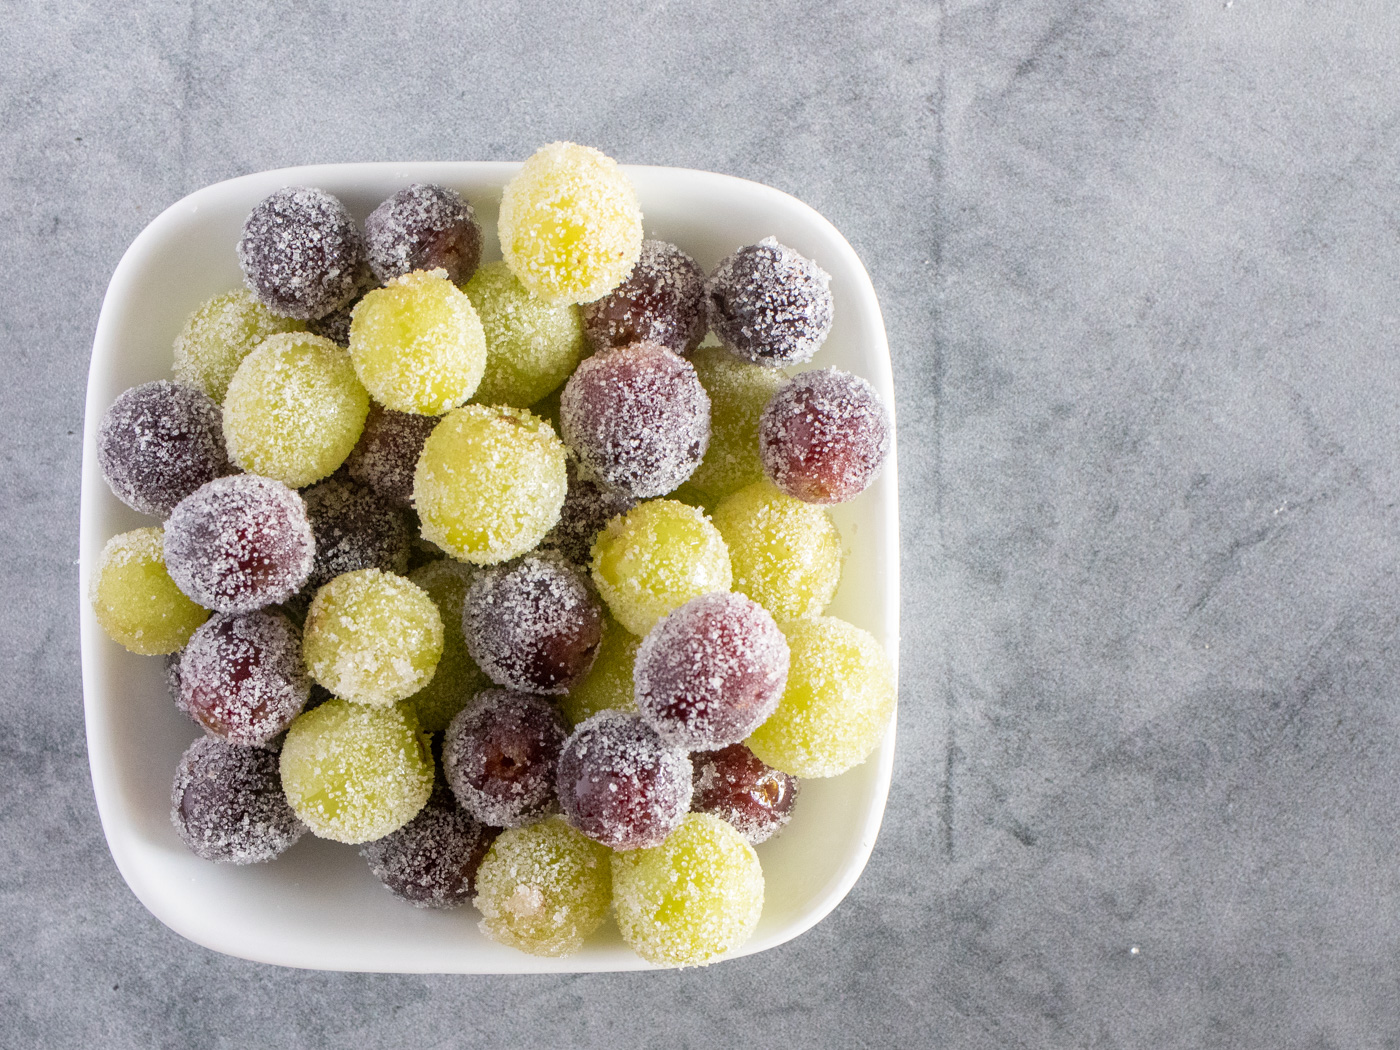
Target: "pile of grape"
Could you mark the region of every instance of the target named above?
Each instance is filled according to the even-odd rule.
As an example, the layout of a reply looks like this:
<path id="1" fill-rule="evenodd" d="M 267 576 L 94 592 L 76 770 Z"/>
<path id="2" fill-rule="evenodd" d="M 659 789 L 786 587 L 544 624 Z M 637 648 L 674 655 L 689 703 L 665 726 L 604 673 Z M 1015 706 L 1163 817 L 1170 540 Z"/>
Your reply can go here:
<path id="1" fill-rule="evenodd" d="M 840 581 L 841 537 L 823 505 L 856 498 L 878 474 L 891 437 L 887 410 L 866 380 L 834 369 L 784 374 L 817 353 L 832 324 L 830 280 L 817 264 L 771 239 L 739 248 L 707 276 L 679 246 L 643 239 L 642 215 L 624 171 L 597 150 L 558 142 L 536 152 L 503 191 L 499 229 L 504 261 L 481 264 L 482 235 L 473 206 L 450 187 L 411 185 L 383 203 L 361 228 L 337 198 L 313 188 L 281 189 L 252 210 L 236 250 L 248 285 L 201 305 L 175 341 L 174 377 L 122 393 L 99 427 L 99 464 L 115 496 L 163 523 L 111 538 L 89 581 L 96 618 L 113 640 L 142 655 L 166 654 L 174 702 L 204 730 L 175 770 L 171 820 L 197 856 L 237 864 L 268 861 L 309 833 L 359 847 L 374 873 L 394 895 L 423 908 L 475 904 L 487 937 L 541 956 L 575 952 L 612 912 L 625 939 L 643 958 L 666 967 L 711 963 L 750 936 L 764 904 L 759 845 L 789 822 L 802 777 L 832 777 L 864 761 L 886 733 L 896 698 L 887 654 L 867 631 L 823 614 Z"/>

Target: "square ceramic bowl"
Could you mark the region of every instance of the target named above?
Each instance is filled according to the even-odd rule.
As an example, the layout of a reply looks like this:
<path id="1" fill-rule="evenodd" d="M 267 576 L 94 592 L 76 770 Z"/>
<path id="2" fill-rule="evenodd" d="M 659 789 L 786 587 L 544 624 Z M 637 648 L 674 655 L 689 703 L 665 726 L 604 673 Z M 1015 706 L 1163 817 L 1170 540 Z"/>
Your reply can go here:
<path id="1" fill-rule="evenodd" d="M 475 910 L 421 911 L 394 898 L 375 880 L 356 849 L 307 836 L 273 863 L 239 867 L 202 861 L 186 851 L 170 823 L 169 789 L 179 757 L 198 733 L 168 698 L 161 659 L 132 655 L 102 634 L 86 598 L 89 576 L 108 537 L 152 522 L 123 506 L 109 491 L 96 464 L 95 435 L 103 413 L 121 390 L 171 375 L 172 342 L 187 316 L 204 300 L 242 284 L 234 248 L 245 216 L 266 195 L 286 185 L 316 185 L 340 197 L 360 221 L 383 199 L 414 181 L 456 187 L 475 205 L 486 239 L 484 259 L 500 258 L 494 230 L 501 189 L 519 164 L 448 162 L 341 164 L 269 171 L 212 185 L 169 207 L 141 233 L 120 261 L 105 297 L 95 338 L 86 404 L 81 515 L 81 634 L 88 749 L 97 804 L 113 858 L 132 891 L 155 916 L 178 933 L 206 947 L 256 961 L 318 969 L 393 972 L 582 972 L 648 968 L 608 922 L 579 954 L 559 959 L 535 958 L 487 940 L 478 929 Z M 729 251 L 771 235 L 816 261 L 832 275 L 835 326 L 812 367 L 836 366 L 866 376 L 892 409 L 894 403 L 886 335 L 871 281 L 852 248 L 830 223 L 803 203 L 771 187 L 713 173 L 655 167 L 628 167 L 645 215 L 646 236 L 680 244 L 708 273 Z M 893 725 L 880 748 L 862 765 L 837 778 L 805 781 L 790 827 L 758 849 L 766 879 L 766 902 L 756 934 L 735 955 L 756 953 L 794 938 L 826 916 L 849 891 L 865 865 L 877 835 L 892 771 Z M 871 631 L 895 660 L 898 647 L 898 533 L 894 447 L 881 476 L 867 493 L 833 511 L 846 548 L 843 582 L 829 612 Z"/>

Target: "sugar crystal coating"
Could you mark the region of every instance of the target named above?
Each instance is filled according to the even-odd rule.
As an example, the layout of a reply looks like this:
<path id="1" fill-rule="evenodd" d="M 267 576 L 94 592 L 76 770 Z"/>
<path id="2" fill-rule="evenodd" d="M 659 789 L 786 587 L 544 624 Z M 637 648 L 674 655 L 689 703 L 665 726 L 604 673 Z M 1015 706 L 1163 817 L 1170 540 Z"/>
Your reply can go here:
<path id="1" fill-rule="evenodd" d="M 613 855 L 614 908 L 623 938 L 641 957 L 662 966 L 704 965 L 741 946 L 753 934 L 762 910 L 765 886 L 761 866 L 752 846 L 731 826 L 712 815 L 691 813 L 677 830 L 656 847 Z"/>
<path id="2" fill-rule="evenodd" d="M 334 698 L 299 716 L 288 730 L 280 755 L 280 776 L 288 803 L 316 836 L 355 845 L 384 837 L 407 823 L 421 810 L 431 794 L 435 769 L 427 743 L 397 707 L 372 707 Z"/>
<path id="3" fill-rule="evenodd" d="M 604 611 L 602 637 L 592 669 L 559 700 L 560 708 L 571 725 L 576 726 L 601 710 L 637 711 L 633 679 L 634 663 L 640 640 Z"/>
<path id="4" fill-rule="evenodd" d="M 473 571 L 472 567 L 447 558 L 418 567 L 409 574 L 409 579 L 424 590 L 438 607 L 444 626 L 443 652 L 431 681 L 416 693 L 400 703 L 401 707 L 413 715 L 423 732 L 439 732 L 445 729 L 455 715 L 474 694 L 490 685 L 490 681 L 470 657 L 461 628 L 463 604 Z"/>
<path id="5" fill-rule="evenodd" d="M 485 335 L 487 354 L 484 374 L 473 398 L 479 403 L 528 407 L 556 389 L 571 374 L 586 350 L 577 306 L 553 303 L 533 295 L 501 261 L 483 266 L 462 288 L 478 312 Z"/>
<path id="6" fill-rule="evenodd" d="M 196 631 L 185 648 L 179 671 L 180 688 L 177 706 L 210 733 L 233 744 L 245 746 L 266 745 L 286 729 L 307 703 L 311 684 L 301 658 L 301 632 L 287 617 L 272 611 L 262 610 L 233 616 L 214 615 Z"/>
<path id="7" fill-rule="evenodd" d="M 611 871 L 608 849 L 583 836 L 557 816 L 524 827 L 505 831 L 495 840 L 477 873 L 475 904 L 482 915 L 481 930 L 492 940 L 535 955 L 557 957 L 578 952 L 587 937 L 604 922 L 611 899 Z"/>
<path id="8" fill-rule="evenodd" d="M 351 299 L 357 290 L 358 273 L 364 261 L 364 247 L 358 226 L 340 200 L 320 189 L 295 186 L 277 191 L 258 204 L 246 219 L 237 250 L 246 283 L 260 301 L 276 313 L 305 320 L 322 317 Z"/>
<path id="9" fill-rule="evenodd" d="M 394 279 L 388 286 L 368 292 L 354 310 L 348 349 L 358 377 L 377 402 L 393 410 L 435 416 L 464 403 L 478 388 L 486 361 L 485 334 L 471 301 L 439 270 L 413 272 Z"/>
<path id="10" fill-rule="evenodd" d="M 715 508 L 712 520 L 728 546 L 735 589 L 760 603 L 780 621 L 820 614 L 835 594 L 841 578 L 841 538 L 828 513 L 819 506 L 800 501 L 777 490 L 770 482 L 762 479 L 724 498 Z"/>
<path id="11" fill-rule="evenodd" d="M 732 577 L 728 551 L 720 534 L 702 511 L 672 500 L 654 500 L 637 505 L 625 515 L 612 519 L 594 544 L 592 578 L 614 617 L 628 630 L 643 637 L 660 618 L 699 594 L 729 590 Z"/>
<path id="12" fill-rule="evenodd" d="M 614 849 L 629 850 L 658 844 L 681 823 L 690 805 L 692 769 L 686 752 L 665 742 L 639 715 L 610 710 L 601 712 L 579 725 L 568 739 L 558 761 L 557 792 L 564 815 L 573 826 L 591 838 Z"/>
<path id="13" fill-rule="evenodd" d="M 459 559 L 481 565 L 495 564 L 533 549 L 558 520 L 567 488 L 564 447 L 550 427 L 526 410 L 469 405 L 445 415 L 426 442 L 415 474 L 414 503 L 421 520 L 423 536 Z"/>
<path id="14" fill-rule="evenodd" d="M 188 849 L 203 859 L 240 865 L 270 861 L 300 839 L 306 828 L 290 807 L 281 788 L 277 753 L 260 747 L 243 747 L 205 736 L 193 742 L 184 753 L 177 768 L 171 791 L 171 820 Z"/>
<path id="15" fill-rule="evenodd" d="M 350 329 L 355 309 L 363 295 L 359 294 L 347 303 L 322 317 L 306 323 L 306 331 L 329 340 L 339 346 L 348 349 Z"/>
<path id="16" fill-rule="evenodd" d="M 555 550 L 576 565 L 587 567 L 591 561 L 592 547 L 599 533 L 614 516 L 624 514 L 636 505 L 636 499 L 628 493 L 582 475 L 574 459 L 570 458 L 566 464 L 568 491 L 557 523 L 541 542 L 542 549 Z"/>
<path id="17" fill-rule="evenodd" d="M 791 659 L 787 688 L 774 714 L 747 739 L 746 744 L 760 761 L 798 777 L 827 777 L 839 774 L 863 762 L 881 741 L 893 715 L 896 697 L 892 669 L 884 649 L 870 633 L 836 618 L 825 616 L 787 622 L 781 625 L 790 645 Z"/>
<path id="18" fill-rule="evenodd" d="M 668 742 L 689 749 L 714 749 L 741 741 L 775 710 L 786 684 L 789 656 L 787 643 L 771 615 L 753 600 L 733 593 L 712 593 L 696 597 L 660 620 L 644 638 L 636 657 L 634 676 L 637 703 L 643 717 Z"/>
<path id="19" fill-rule="evenodd" d="M 630 273 L 639 256 L 643 237 L 641 212 L 632 186 L 616 162 L 595 149 L 558 141 L 536 151 L 504 189 L 497 228 L 505 261 L 517 278 L 536 295 L 556 303 L 592 302 L 616 287 Z"/>
<path id="20" fill-rule="evenodd" d="M 800 785 L 796 778 L 766 765 L 742 744 L 734 744 L 719 750 L 694 752 L 691 756 L 694 788 L 691 811 L 708 813 L 730 824 L 753 846 L 775 836 L 790 821 Z"/>
<path id="21" fill-rule="evenodd" d="M 701 347 L 690 359 L 711 400 L 711 439 L 703 460 L 688 480 L 686 487 L 699 495 L 708 505 L 763 477 L 763 467 L 759 452 L 759 420 L 765 406 L 786 380 L 781 371 L 739 360 L 719 347 Z"/>
<path id="22" fill-rule="evenodd" d="M 443 743 L 443 766 L 445 779 L 461 806 L 484 824 L 497 827 L 517 827 L 538 819 L 556 809 L 555 772 L 567 731 L 556 708 L 544 698 L 502 689 L 487 689 L 477 694 L 449 725 Z"/>
<path id="23" fill-rule="evenodd" d="M 126 390 L 111 404 L 98 428 L 97 456 L 102 475 L 117 498 L 137 511 L 164 518 L 179 501 L 207 482 L 232 472 L 222 433 L 222 416 L 218 405 L 194 387 L 159 380 Z"/>
<path id="24" fill-rule="evenodd" d="M 305 587 L 313 591 L 343 573 L 371 567 L 402 575 L 407 569 L 410 537 L 404 513 L 369 490 L 342 476 L 333 476 L 306 489 L 302 495 L 315 540 L 315 561 Z"/>
<path id="25" fill-rule="evenodd" d="M 243 360 L 229 385 L 223 408 L 223 430 L 231 458 L 244 470 L 274 478 L 296 489 L 330 475 L 343 463 L 359 439 L 369 405 L 368 394 L 357 379 L 346 351 L 321 337 L 299 332 L 271 336 Z"/>
<path id="26" fill-rule="evenodd" d="M 832 300 L 829 275 L 810 260 L 769 237 L 756 244 L 740 248 L 720 262 L 705 284 L 709 327 L 727 350 L 745 360 L 774 367 L 808 362 L 823 343 L 832 325 Z"/>
<path id="27" fill-rule="evenodd" d="M 427 593 L 406 578 L 376 569 L 363 569 L 338 576 L 318 590 L 305 619 L 303 650 L 307 668 L 313 677 L 338 697 L 366 705 L 385 706 L 409 697 L 425 686 L 433 676 L 444 646 L 444 628 L 438 609 Z"/>
<path id="28" fill-rule="evenodd" d="M 166 564 L 173 579 L 184 593 L 207 608 L 226 613 L 247 612 L 286 600 L 299 590 L 309 574 L 314 560 L 314 540 L 301 497 L 279 481 L 251 474 L 219 478 L 201 487 L 175 507 L 165 525 L 164 546 Z"/>
<path id="29" fill-rule="evenodd" d="M 208 610 L 190 600 L 167 571 L 164 548 L 164 531 L 159 527 L 149 527 L 113 536 L 104 546 L 90 580 L 90 603 L 100 626 L 114 640 L 132 652 L 144 655 L 168 654 L 180 650 L 209 615 Z"/>
<path id="30" fill-rule="evenodd" d="M 360 439 L 345 464 L 350 477 L 371 489 L 381 497 L 403 507 L 411 507 L 414 473 L 424 444 L 438 422 L 437 417 L 394 411 L 372 403 Z"/>
<path id="31" fill-rule="evenodd" d="M 563 694 L 590 669 L 602 637 L 601 609 L 582 573 L 557 554 L 530 553 L 516 561 L 478 572 L 467 594 L 463 609 L 462 627 L 468 649 L 477 665 L 497 684 L 530 693 Z"/>
<path id="32" fill-rule="evenodd" d="M 584 329 L 594 352 L 642 341 L 655 342 L 683 356 L 698 347 L 706 331 L 704 288 L 705 274 L 691 257 L 671 243 L 646 239 L 642 244 L 638 261 L 628 277 L 605 296 L 582 307 Z"/>
<path id="33" fill-rule="evenodd" d="M 205 302 L 189 317 L 174 343 L 174 372 L 178 381 L 199 389 L 217 403 L 222 403 L 229 383 L 242 360 L 265 339 L 274 334 L 301 331 L 307 327 L 304 321 L 275 314 L 260 302 L 247 290 L 240 289 L 218 295 Z"/>
<path id="34" fill-rule="evenodd" d="M 472 205 L 455 190 L 440 185 L 413 183 L 379 205 L 365 220 L 365 238 L 368 262 L 377 279 L 384 284 L 411 271 L 442 269 L 449 280 L 459 284 L 473 275 L 480 259 L 482 236 Z"/>
<path id="35" fill-rule="evenodd" d="M 833 504 L 851 499 L 866 489 L 879 473 L 890 444 L 890 423 L 884 404 L 869 383 L 862 378 L 833 368 L 803 372 L 778 391 L 763 410 L 759 431 L 760 454 L 766 475 L 785 493 L 810 503 Z"/>
<path id="36" fill-rule="evenodd" d="M 435 786 L 427 804 L 410 822 L 385 836 L 361 846 L 361 855 L 368 861 L 371 871 L 391 893 L 417 907 L 441 909 L 455 908 L 471 900 L 477 871 L 496 834 L 495 830 L 484 825 L 460 808 L 444 784 Z"/>
<path id="37" fill-rule="evenodd" d="M 672 491 L 690 476 L 703 459 L 710 437 L 710 400 L 691 363 L 658 344 L 643 342 L 604 351 L 585 360 L 568 380 L 560 401 L 563 440 L 578 456 L 586 472 L 639 498 L 657 497 Z"/>

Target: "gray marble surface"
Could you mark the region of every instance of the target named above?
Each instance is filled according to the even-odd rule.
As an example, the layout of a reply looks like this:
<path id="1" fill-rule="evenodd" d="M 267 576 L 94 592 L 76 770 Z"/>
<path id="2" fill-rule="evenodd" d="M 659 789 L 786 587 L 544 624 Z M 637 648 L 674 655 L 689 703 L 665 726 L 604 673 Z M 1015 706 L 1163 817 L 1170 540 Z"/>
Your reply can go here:
<path id="1" fill-rule="evenodd" d="M 0 1047 L 545 1046 L 1386 1047 L 1400 1046 L 1400 447 L 1400 15 L 1393 2 L 1045 0 L 876 3 L 373 5 L 145 2 L 133 7 L 36 1 L 3 5 L 0 75 L 0 419 L 0 588 Z M 143 911 L 107 855 L 87 774 L 77 648 L 76 537 L 81 411 L 90 343 L 103 290 L 120 253 L 151 217 L 191 189 L 243 172 L 303 162 L 374 159 L 517 159 L 561 136 L 594 144 L 627 161 L 711 168 L 781 186 L 826 214 L 858 249 L 883 299 L 899 392 L 904 566 L 902 732 L 886 823 L 865 876 L 835 914 L 795 943 L 708 971 L 562 978 L 465 978 L 300 973 L 224 958 L 184 942 Z"/>

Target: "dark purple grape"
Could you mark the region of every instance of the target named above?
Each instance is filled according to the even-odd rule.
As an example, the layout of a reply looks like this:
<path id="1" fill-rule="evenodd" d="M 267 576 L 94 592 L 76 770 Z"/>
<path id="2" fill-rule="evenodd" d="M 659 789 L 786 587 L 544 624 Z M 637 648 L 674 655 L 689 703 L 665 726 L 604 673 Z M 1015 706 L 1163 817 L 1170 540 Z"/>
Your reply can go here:
<path id="1" fill-rule="evenodd" d="M 559 404 L 563 441 L 577 454 L 584 472 L 639 499 L 665 495 L 689 478 L 703 458 L 710 439 L 710 401 L 691 363 L 658 344 L 642 342 L 601 352 L 583 361 L 566 384 Z"/>
<path id="2" fill-rule="evenodd" d="M 556 553 L 530 553 L 515 561 L 481 571 L 473 581 L 464 599 L 462 627 L 469 655 L 494 683 L 529 693 L 564 694 L 590 670 L 602 638 L 602 610 L 583 574 Z"/>
<path id="3" fill-rule="evenodd" d="M 810 360 L 830 332 L 832 321 L 832 299 L 829 287 L 830 277 L 817 264 L 771 238 L 739 249 L 721 261 L 706 283 L 707 316 L 710 329 L 730 352 L 753 363 L 774 366 L 797 364 Z"/>
<path id="4" fill-rule="evenodd" d="M 772 837 L 790 821 L 800 782 L 794 777 L 765 765 L 745 745 L 736 743 L 720 750 L 695 752 L 691 755 L 694 789 L 691 810 L 710 814 L 728 822 L 753 846 Z"/>
<path id="5" fill-rule="evenodd" d="M 557 792 L 564 815 L 573 826 L 587 836 L 614 849 L 625 850 L 659 845 L 682 821 L 689 808 L 692 792 L 692 768 L 685 750 L 667 745 L 638 715 L 604 710 L 581 723 L 565 743 L 558 765 Z"/>
<path id="6" fill-rule="evenodd" d="M 499 689 L 488 689 L 477 694 L 448 726 L 443 743 L 443 767 L 447 782 L 461 807 L 486 825 L 505 828 L 521 826 L 556 810 L 555 775 L 560 751 L 567 736 L 566 726 L 554 705 L 541 697 Z"/>
<path id="7" fill-rule="evenodd" d="M 300 496 L 279 481 L 245 473 L 211 481 L 178 503 L 165 524 L 164 545 L 167 570 L 178 587 L 196 603 L 223 613 L 247 612 L 288 599 L 300 589 L 313 568 L 314 537 Z"/>
<path id="8" fill-rule="evenodd" d="M 885 406 L 870 384 L 862 378 L 833 368 L 803 372 L 777 391 L 764 408 L 759 425 L 760 456 L 766 474 L 782 492 L 809 503 L 832 504 L 847 501 L 864 491 L 879 473 L 890 444 L 891 427 Z"/>
<path id="9" fill-rule="evenodd" d="M 404 513 L 368 489 L 346 478 L 333 476 L 301 492 L 315 541 L 315 560 L 304 590 L 313 591 L 343 573 L 370 568 L 401 574 L 407 570 L 410 547 L 410 535 Z"/>
<path id="10" fill-rule="evenodd" d="M 557 551 L 576 566 L 587 567 L 591 562 L 593 545 L 599 533 L 611 519 L 630 510 L 638 501 L 622 490 L 611 488 L 595 480 L 582 477 L 575 462 L 571 458 L 566 461 L 568 488 L 559 521 L 540 543 L 541 549 Z"/>
<path id="11" fill-rule="evenodd" d="M 214 615 L 197 629 L 184 650 L 179 669 L 180 694 L 176 705 L 210 733 L 231 743 L 246 746 L 265 745 L 288 727 L 308 702 L 311 682 L 302 663 L 301 631 L 287 617 L 275 612 L 261 610 L 235 616 Z"/>
<path id="12" fill-rule="evenodd" d="M 134 510 L 157 517 L 166 517 L 178 502 L 207 482 L 233 472 L 223 440 L 221 408 L 205 394 L 192 387 L 167 381 L 156 381 L 126 390 L 111 404 L 99 427 L 97 439 L 98 464 L 113 493 Z"/>
<path id="13" fill-rule="evenodd" d="M 473 892 L 476 872 L 496 835 L 496 830 L 483 825 L 458 806 L 450 791 L 439 781 L 427 804 L 408 824 L 381 839 L 364 844 L 360 850 L 374 875 L 396 896 L 418 907 L 448 909 L 469 902 Z"/>
<path id="14" fill-rule="evenodd" d="M 167 689 L 172 701 L 178 705 L 181 687 L 180 670 L 180 663 L 183 653 L 183 649 L 164 656 L 164 678 Z"/>
<path id="15" fill-rule="evenodd" d="M 364 295 L 358 293 L 351 301 L 323 316 L 308 322 L 307 329 L 311 333 L 328 339 L 340 346 L 348 348 L 349 342 L 349 333 L 354 309 Z M 370 283 L 374 280 L 370 277 Z"/>
<path id="16" fill-rule="evenodd" d="M 693 351 L 703 338 L 706 330 L 704 287 L 705 275 L 691 257 L 673 244 L 649 239 L 643 242 L 639 259 L 628 278 L 604 297 L 580 308 L 586 335 L 594 352 L 640 341 L 655 342 L 683 355 Z"/>
<path id="17" fill-rule="evenodd" d="M 480 261 L 482 236 L 473 208 L 457 191 L 442 186 L 416 183 L 400 191 L 377 207 L 365 221 L 365 235 L 369 264 L 381 284 L 413 271 L 443 269 L 454 283 L 463 283 L 473 275 Z"/>
<path id="18" fill-rule="evenodd" d="M 364 259 L 364 247 L 359 228 L 342 203 L 332 195 L 316 188 L 292 187 L 276 191 L 257 205 L 246 219 L 237 250 L 246 283 L 260 301 L 275 313 L 304 320 L 321 318 L 352 300 L 358 291 Z"/>
<path id="19" fill-rule="evenodd" d="M 714 749 L 743 740 L 769 717 L 777 706 L 786 685 L 790 656 L 787 641 L 770 614 L 760 605 L 741 594 L 718 592 L 695 597 L 659 621 L 640 643 L 634 667 L 635 697 L 643 717 L 668 743 L 688 749 Z"/>
<path id="20" fill-rule="evenodd" d="M 269 749 L 237 746 L 212 737 L 202 737 L 189 746 L 178 765 L 171 792 L 171 820 L 189 850 L 204 859 L 241 865 L 271 860 L 295 843 L 306 829 L 293 812 L 282 791 L 278 755 Z"/>
<path id="21" fill-rule="evenodd" d="M 402 507 L 411 506 L 415 470 L 424 444 L 438 422 L 437 417 L 398 412 L 372 403 L 361 437 L 346 462 L 346 468 L 351 478 L 367 486 L 380 496 Z"/>

